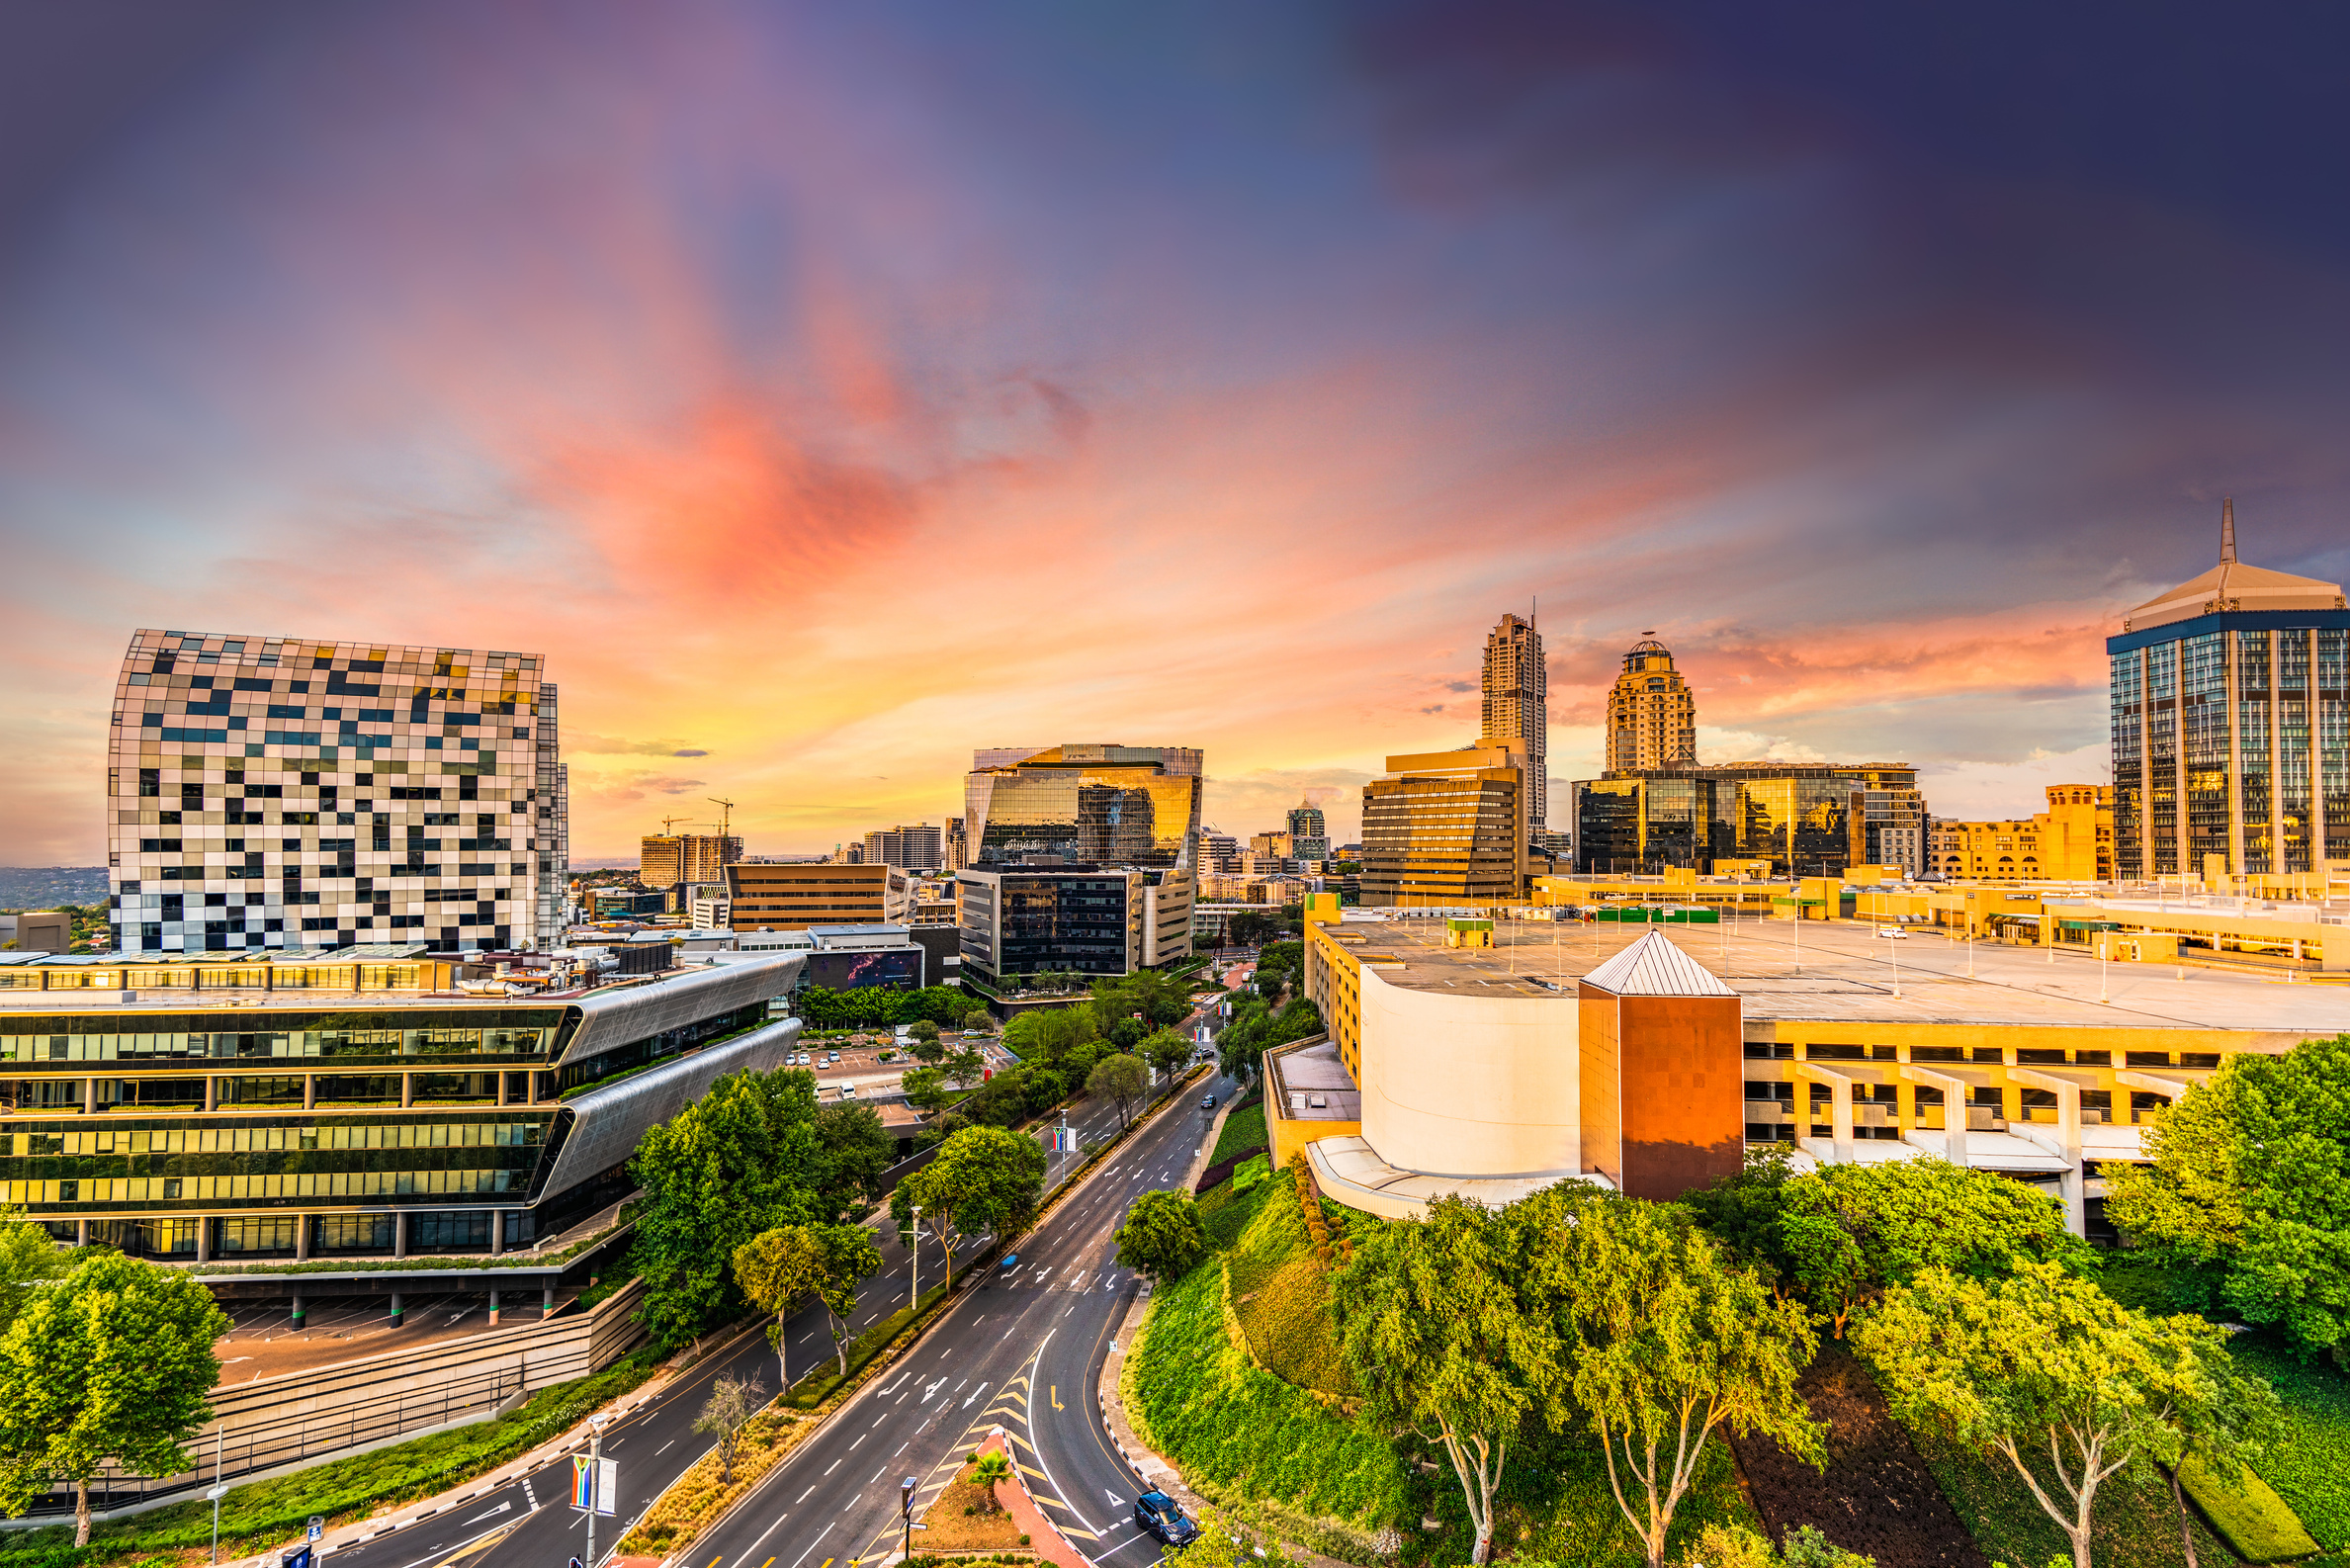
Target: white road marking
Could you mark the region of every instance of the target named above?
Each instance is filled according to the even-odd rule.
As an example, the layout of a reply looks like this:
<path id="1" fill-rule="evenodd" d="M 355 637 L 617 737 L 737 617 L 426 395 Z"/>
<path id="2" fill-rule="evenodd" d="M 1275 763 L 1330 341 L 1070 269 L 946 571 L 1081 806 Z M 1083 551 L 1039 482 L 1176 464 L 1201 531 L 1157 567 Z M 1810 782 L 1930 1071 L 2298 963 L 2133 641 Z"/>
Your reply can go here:
<path id="1" fill-rule="evenodd" d="M 513 1506 L 511 1499 L 472 1519 L 462 1523 L 461 1527 L 486 1520 L 511 1511 Z"/>

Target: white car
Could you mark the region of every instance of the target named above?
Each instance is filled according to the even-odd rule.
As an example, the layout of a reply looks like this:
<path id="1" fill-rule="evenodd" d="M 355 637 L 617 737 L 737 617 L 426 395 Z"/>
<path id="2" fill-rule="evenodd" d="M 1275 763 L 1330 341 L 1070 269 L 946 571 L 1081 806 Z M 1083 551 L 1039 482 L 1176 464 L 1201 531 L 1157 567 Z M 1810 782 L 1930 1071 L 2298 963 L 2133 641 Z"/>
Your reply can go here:
<path id="1" fill-rule="evenodd" d="M 856 1091 L 856 1086 L 851 1083 L 840 1085 L 838 1092 L 842 1099 L 855 1097 Z"/>
<path id="2" fill-rule="evenodd" d="M 1894 927 L 1882 927 L 1876 929 L 1873 934 L 1876 938 L 1895 939 L 1907 939 L 1908 933 L 1905 929 Z"/>

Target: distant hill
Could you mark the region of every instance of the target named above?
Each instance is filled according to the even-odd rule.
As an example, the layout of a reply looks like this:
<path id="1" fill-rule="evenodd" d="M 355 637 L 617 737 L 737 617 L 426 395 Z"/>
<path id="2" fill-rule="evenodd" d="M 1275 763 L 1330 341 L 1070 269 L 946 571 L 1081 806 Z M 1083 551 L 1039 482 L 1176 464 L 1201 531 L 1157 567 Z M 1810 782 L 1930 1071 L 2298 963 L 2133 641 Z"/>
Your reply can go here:
<path id="1" fill-rule="evenodd" d="M 87 906 L 104 903 L 109 894 L 107 867 L 101 866 L 81 867 L 0 867 L 0 911 L 48 909 L 63 905 Z"/>

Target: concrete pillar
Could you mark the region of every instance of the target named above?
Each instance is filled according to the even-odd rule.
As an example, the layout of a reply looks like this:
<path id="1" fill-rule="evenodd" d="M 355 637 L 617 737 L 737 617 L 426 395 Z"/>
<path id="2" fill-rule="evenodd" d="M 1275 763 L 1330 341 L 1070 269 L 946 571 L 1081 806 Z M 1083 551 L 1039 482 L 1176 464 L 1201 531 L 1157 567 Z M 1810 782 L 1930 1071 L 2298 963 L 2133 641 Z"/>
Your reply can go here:
<path id="1" fill-rule="evenodd" d="M 389 1324 L 395 1328 L 403 1325 L 403 1306 L 401 1294 L 394 1290 L 390 1297 Z"/>
<path id="2" fill-rule="evenodd" d="M 497 1084 L 496 1102 L 501 1108 L 508 1103 L 509 1082 L 509 1075 L 502 1070 L 497 1073 Z"/>
<path id="3" fill-rule="evenodd" d="M 413 1073 L 404 1071 L 400 1075 L 400 1103 L 403 1108 L 411 1106 L 413 1102 Z"/>
<path id="4" fill-rule="evenodd" d="M 1855 1122 L 1852 1091 L 1854 1080 L 1845 1074 L 1810 1062 L 1796 1063 L 1797 1080 L 1825 1084 L 1831 1089 L 1831 1138 L 1833 1163 L 1850 1165 L 1855 1159 Z M 1800 1108 L 1806 1128 L 1809 1124 L 1808 1094 Z"/>
<path id="5" fill-rule="evenodd" d="M 2060 1197 L 2065 1209 L 2067 1229 L 2077 1237 L 2085 1237 L 2085 1176 L 2083 1165 L 2079 1084 L 2070 1079 L 2019 1068 L 2009 1069 L 2009 1079 L 2020 1086 L 2053 1091 L 2057 1097 L 2058 1120 L 2053 1140 L 2042 1133 L 2037 1125 L 2011 1124 L 2011 1131 L 2022 1130 L 2030 1141 L 2047 1149 L 2065 1162 L 2066 1172 L 2060 1178 Z"/>
<path id="6" fill-rule="evenodd" d="M 83 1079 L 83 1109 L 85 1114 L 95 1114 L 97 1110 L 97 1080 L 93 1077 Z"/>
<path id="7" fill-rule="evenodd" d="M 305 1076 L 305 1091 L 304 1108 L 306 1110 L 315 1109 L 316 1074 L 308 1074 Z"/>
<path id="8" fill-rule="evenodd" d="M 1966 1107 L 1970 1085 L 1958 1078 L 1912 1065 L 1904 1065 L 1899 1069 L 1902 1080 L 1939 1089 L 1943 1090 L 1946 1156 L 1952 1164 L 1963 1167 L 1966 1163 Z"/>
<path id="9" fill-rule="evenodd" d="M 86 1247 L 89 1243 L 89 1221 L 85 1218 L 76 1220 L 76 1247 Z"/>
<path id="10" fill-rule="evenodd" d="M 500 1320 L 499 1291 L 492 1289 L 487 1292 L 488 1302 L 488 1324 L 493 1327 L 498 1326 Z"/>
<path id="11" fill-rule="evenodd" d="M 296 1248 L 296 1257 L 298 1261 L 306 1261 L 310 1256 L 310 1245 L 312 1229 L 312 1216 L 305 1214 L 297 1215 Z"/>
<path id="12" fill-rule="evenodd" d="M 217 1109 L 217 1080 L 209 1074 L 205 1080 L 205 1089 L 204 1110 L 210 1112 Z"/>
<path id="13" fill-rule="evenodd" d="M 404 1210 L 394 1213 L 394 1258 L 402 1258 L 408 1257 L 409 1215 Z"/>
<path id="14" fill-rule="evenodd" d="M 300 1330 L 305 1327 L 306 1319 L 305 1298 L 299 1290 L 291 1295 L 290 1328 Z"/>
<path id="15" fill-rule="evenodd" d="M 206 1263 L 211 1262 L 211 1233 L 212 1219 L 200 1216 L 196 1219 L 197 1231 L 197 1262 Z"/>
<path id="16" fill-rule="evenodd" d="M 490 1227 L 489 1250 L 492 1255 L 502 1254 L 505 1249 L 503 1236 L 505 1212 L 501 1210 L 492 1210 L 490 1218 Z"/>
<path id="17" fill-rule="evenodd" d="M 556 1287 L 553 1279 L 549 1278 L 543 1283 L 542 1304 L 542 1318 L 551 1317 L 555 1309 L 555 1299 Z"/>

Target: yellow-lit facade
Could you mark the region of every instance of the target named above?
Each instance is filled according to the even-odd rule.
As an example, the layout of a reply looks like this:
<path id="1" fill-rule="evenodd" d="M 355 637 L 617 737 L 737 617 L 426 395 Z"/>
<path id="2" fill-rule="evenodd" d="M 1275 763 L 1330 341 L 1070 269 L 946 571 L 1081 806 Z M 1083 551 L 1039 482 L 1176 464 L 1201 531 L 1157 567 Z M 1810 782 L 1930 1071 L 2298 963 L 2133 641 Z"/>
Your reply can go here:
<path id="1" fill-rule="evenodd" d="M 1983 821 L 1935 820 L 1929 834 L 1928 867 L 1949 880 L 2102 882 L 2112 880 L 2114 830 L 2112 787 L 2097 785 L 2054 785 L 2046 787 L 2047 810 L 2027 820 Z"/>
<path id="2" fill-rule="evenodd" d="M 1674 664 L 1672 653 L 1658 642 L 1642 641 L 1625 653 L 1622 670 L 1610 690 L 1608 709 L 1607 767 L 1610 772 L 1695 766 L 1695 696 Z"/>
<path id="3" fill-rule="evenodd" d="M 1530 840 L 1525 756 L 1500 745 L 1482 744 L 1454 751 L 1389 756 L 1387 777 L 1372 781 L 1363 790 L 1361 899 L 1365 905 L 1392 907 L 1487 907 L 1519 901 L 1525 884 Z"/>

